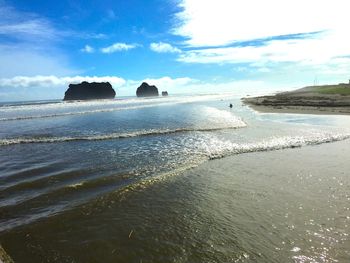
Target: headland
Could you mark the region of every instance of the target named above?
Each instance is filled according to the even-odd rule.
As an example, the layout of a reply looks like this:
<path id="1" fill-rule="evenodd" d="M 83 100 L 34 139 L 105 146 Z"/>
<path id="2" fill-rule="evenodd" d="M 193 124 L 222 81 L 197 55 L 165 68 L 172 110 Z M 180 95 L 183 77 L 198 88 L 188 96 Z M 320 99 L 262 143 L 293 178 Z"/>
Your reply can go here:
<path id="1" fill-rule="evenodd" d="M 350 84 L 342 83 L 336 85 L 310 86 L 292 91 L 278 93 L 274 95 L 242 98 L 243 103 L 260 112 L 283 113 L 294 113 L 317 114 L 327 114 L 346 115 L 350 114 Z"/>

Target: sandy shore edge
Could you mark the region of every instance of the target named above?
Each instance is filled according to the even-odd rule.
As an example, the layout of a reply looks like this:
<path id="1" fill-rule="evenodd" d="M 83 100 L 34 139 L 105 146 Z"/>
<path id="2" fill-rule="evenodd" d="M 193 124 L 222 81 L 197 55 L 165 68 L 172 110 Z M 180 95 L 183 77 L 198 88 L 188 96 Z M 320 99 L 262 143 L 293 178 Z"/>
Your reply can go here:
<path id="1" fill-rule="evenodd" d="M 261 105 L 256 105 L 250 102 L 243 100 L 243 103 L 252 109 L 258 112 L 263 113 L 281 113 L 300 114 L 304 114 L 325 115 L 350 115 L 350 107 L 324 107 L 302 106 L 283 106 Z"/>
<path id="2" fill-rule="evenodd" d="M 275 95 L 254 97 L 246 97 L 241 99 L 244 104 L 259 112 L 268 113 L 287 113 L 310 114 L 335 115 L 350 115 L 350 95 L 330 94 L 323 94 L 303 89 L 295 91 L 279 93 Z"/>

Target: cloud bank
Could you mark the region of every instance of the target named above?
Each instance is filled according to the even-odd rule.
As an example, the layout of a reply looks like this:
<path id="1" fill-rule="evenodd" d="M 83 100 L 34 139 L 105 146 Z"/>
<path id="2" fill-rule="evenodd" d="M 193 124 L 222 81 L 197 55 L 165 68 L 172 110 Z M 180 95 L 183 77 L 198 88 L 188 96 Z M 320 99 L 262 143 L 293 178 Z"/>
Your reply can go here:
<path id="1" fill-rule="evenodd" d="M 350 39 L 348 35 L 348 12 L 350 4 L 347 0 L 311 0 L 307 1 L 297 0 L 290 1 L 268 0 L 264 1 L 256 0 L 217 0 L 213 1 L 181 0 L 179 4 L 182 11 L 176 14 L 177 22 L 172 31 L 175 35 L 183 37 L 188 50 L 179 54 L 178 61 L 185 63 L 218 64 L 260 63 L 261 64 L 292 63 L 299 66 L 317 67 L 331 65 L 338 67 L 335 62 L 341 59 L 341 67 L 350 70 Z"/>
<path id="2" fill-rule="evenodd" d="M 257 0 L 210 0 L 206 1 L 190 0 L 182 0 L 179 5 L 183 10 L 175 15 L 179 24 L 173 29 L 173 33 L 181 36 L 187 39 L 186 43 L 191 46 L 212 46 L 225 45 L 237 41 L 242 41 L 265 38 L 273 36 L 277 36 L 331 30 L 346 29 L 349 6 L 349 2 L 345 0 L 310 0 L 306 1 L 300 0 L 288 0 L 284 1 L 276 0 L 267 0 L 263 1 Z"/>
<path id="3" fill-rule="evenodd" d="M 143 82 L 147 82 L 152 85 L 156 85 L 160 91 L 167 91 L 171 94 L 184 94 L 188 93 L 197 94 L 212 94 L 218 92 L 228 92 L 233 93 L 238 96 L 243 96 L 247 94 L 261 94 L 267 91 L 271 92 L 277 90 L 277 86 L 273 86 L 262 81 L 244 80 L 233 80 L 226 82 L 203 82 L 199 80 L 187 77 L 173 78 L 166 76 L 158 78 L 149 78 L 138 80 L 126 80 L 120 77 L 114 76 L 75 76 L 67 77 L 45 76 L 34 76 L 32 77 L 19 76 L 11 78 L 0 78 L 0 94 L 4 95 L 0 97 L 0 101 L 10 101 L 14 98 L 19 99 L 23 98 L 36 100 L 43 99 L 62 99 L 67 88 L 70 83 L 79 83 L 83 81 L 94 82 L 110 82 L 115 90 L 118 96 L 135 96 L 136 88 Z M 282 88 L 278 85 L 278 89 Z"/>
<path id="4" fill-rule="evenodd" d="M 18 76 L 11 78 L 4 78 L 0 79 L 0 87 L 8 87 L 17 88 L 15 87 L 27 88 L 44 87 L 48 88 L 55 86 L 63 86 L 68 87 L 68 84 L 74 83 L 81 83 L 82 81 L 93 82 L 110 82 L 115 88 L 122 86 L 127 82 L 122 78 L 111 76 L 105 76 L 101 77 L 93 76 L 81 76 L 67 77 L 47 76 L 43 76 L 39 75 L 31 77 L 23 76 Z"/>
<path id="5" fill-rule="evenodd" d="M 5 95 L 0 100 L 5 101 L 18 100 L 19 96 L 22 96 L 27 99 L 32 99 L 36 100 L 41 99 L 58 99 L 63 98 L 64 93 L 68 87 L 69 84 L 74 83 L 81 83 L 82 81 L 95 82 L 110 82 L 117 93 L 117 96 L 127 96 L 134 95 L 138 86 L 144 81 L 157 86 L 160 91 L 166 90 L 173 94 L 186 92 L 188 85 L 198 84 L 197 80 L 186 77 L 182 78 L 172 78 L 167 76 L 159 78 L 149 78 L 138 80 L 127 80 L 123 78 L 115 76 L 73 76 L 61 77 L 46 75 L 47 76 L 40 75 L 35 76 L 19 76 L 8 78 L 0 78 L 0 93 Z"/>

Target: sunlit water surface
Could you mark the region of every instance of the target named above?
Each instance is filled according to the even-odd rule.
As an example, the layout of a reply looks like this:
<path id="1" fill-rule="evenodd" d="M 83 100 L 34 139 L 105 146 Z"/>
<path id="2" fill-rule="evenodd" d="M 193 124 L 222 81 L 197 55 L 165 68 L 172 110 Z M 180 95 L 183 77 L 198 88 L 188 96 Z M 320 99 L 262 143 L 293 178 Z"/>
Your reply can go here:
<path id="1" fill-rule="evenodd" d="M 274 151 L 322 144 L 350 139 L 350 119 L 346 116 L 330 116 L 279 114 L 258 114 L 241 104 L 239 99 L 225 95 L 202 95 L 143 99 L 131 98 L 116 100 L 77 102 L 61 102 L 2 104 L 0 110 L 0 240 L 18 262 L 286 262 L 340 262 L 350 254 L 348 238 L 349 208 L 350 179 L 335 177 L 331 173 L 324 179 L 299 172 L 291 150 Z M 323 194 L 313 194 L 323 187 L 338 196 L 332 200 L 335 210 L 323 207 Z M 285 168 L 276 158 L 288 151 L 293 164 Z M 224 157 L 239 158 L 239 164 L 226 166 Z M 331 172 L 338 169 L 322 162 L 321 175 L 327 169 Z M 332 222 L 323 226 L 315 222 L 317 216 Z M 342 244 L 340 252 L 330 251 L 335 243 Z M 332 221 L 339 211 L 339 205 L 344 210 L 337 222 Z M 273 150 L 270 162 L 265 160 Z M 301 245 L 293 244 L 302 238 Z M 297 253 L 308 249 L 308 254 Z M 268 176 L 277 173 L 279 177 Z M 229 103 L 235 106 L 230 110 Z M 296 228 L 301 231 L 289 231 Z"/>

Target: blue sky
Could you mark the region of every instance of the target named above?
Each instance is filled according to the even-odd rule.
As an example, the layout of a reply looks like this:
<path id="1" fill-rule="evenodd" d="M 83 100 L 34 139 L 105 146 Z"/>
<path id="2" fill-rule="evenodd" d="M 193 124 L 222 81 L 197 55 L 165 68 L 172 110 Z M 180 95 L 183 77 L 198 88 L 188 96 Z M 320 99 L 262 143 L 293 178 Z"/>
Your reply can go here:
<path id="1" fill-rule="evenodd" d="M 347 82 L 350 77 L 350 39 L 348 35 L 347 20 L 350 4 L 345 0 L 311 0 L 307 1 L 251 0 L 172 0 L 84 1 L 64 0 L 55 2 L 38 0 L 0 0 L 0 101 L 47 99 L 62 98 L 68 84 L 83 81 L 111 81 L 119 96 L 134 95 L 138 85 L 145 80 L 171 93 L 207 93 L 230 92 L 242 94 L 261 93 L 294 88 L 312 84 L 316 81 L 320 84 L 339 82 Z"/>

